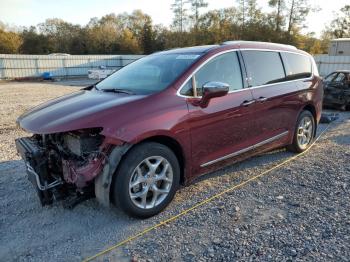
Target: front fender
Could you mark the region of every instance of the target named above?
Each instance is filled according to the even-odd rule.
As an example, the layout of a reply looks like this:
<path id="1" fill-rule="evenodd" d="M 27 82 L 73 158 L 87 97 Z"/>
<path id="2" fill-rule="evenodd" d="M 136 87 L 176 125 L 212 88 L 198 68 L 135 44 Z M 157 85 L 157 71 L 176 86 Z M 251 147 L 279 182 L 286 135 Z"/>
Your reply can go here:
<path id="1" fill-rule="evenodd" d="M 130 144 L 126 144 L 114 147 L 108 157 L 108 163 L 104 167 L 102 173 L 98 175 L 95 179 L 95 194 L 97 201 L 106 207 L 110 207 L 110 191 L 112 180 L 113 175 L 117 168 L 123 155 L 129 150 L 132 145 Z"/>

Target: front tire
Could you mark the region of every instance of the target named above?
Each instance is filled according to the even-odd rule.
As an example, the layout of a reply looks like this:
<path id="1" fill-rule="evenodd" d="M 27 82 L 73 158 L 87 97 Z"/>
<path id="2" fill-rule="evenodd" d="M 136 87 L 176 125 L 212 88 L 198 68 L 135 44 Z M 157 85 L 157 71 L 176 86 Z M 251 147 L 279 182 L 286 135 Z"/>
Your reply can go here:
<path id="1" fill-rule="evenodd" d="M 113 187 L 112 196 L 113 202 L 128 214 L 134 217 L 143 218 L 154 216 L 163 210 L 172 200 L 178 188 L 180 179 L 180 167 L 176 156 L 169 148 L 161 144 L 152 142 L 147 142 L 136 146 L 130 150 L 122 161 L 118 169 L 113 180 Z"/>
<path id="2" fill-rule="evenodd" d="M 311 144 L 314 138 L 315 130 L 315 121 L 314 117 L 310 111 L 304 110 L 306 111 L 302 111 L 298 118 L 296 127 L 294 133 L 293 139 L 293 143 L 291 145 L 287 146 L 287 150 L 292 151 L 290 152 L 300 153 L 306 150 Z"/>

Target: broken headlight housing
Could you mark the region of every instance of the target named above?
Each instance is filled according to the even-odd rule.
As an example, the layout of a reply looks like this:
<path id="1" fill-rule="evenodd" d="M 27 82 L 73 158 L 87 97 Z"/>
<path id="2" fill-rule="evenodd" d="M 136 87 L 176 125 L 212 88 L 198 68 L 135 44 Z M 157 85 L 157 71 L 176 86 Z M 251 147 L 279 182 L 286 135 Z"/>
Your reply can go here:
<path id="1" fill-rule="evenodd" d="M 72 154 L 78 157 L 82 157 L 82 156 L 99 150 L 99 146 L 103 143 L 103 136 L 99 134 L 102 130 L 102 128 L 95 128 L 93 129 L 89 129 L 79 130 L 71 132 L 68 132 L 63 135 L 63 139 L 64 147 Z"/>

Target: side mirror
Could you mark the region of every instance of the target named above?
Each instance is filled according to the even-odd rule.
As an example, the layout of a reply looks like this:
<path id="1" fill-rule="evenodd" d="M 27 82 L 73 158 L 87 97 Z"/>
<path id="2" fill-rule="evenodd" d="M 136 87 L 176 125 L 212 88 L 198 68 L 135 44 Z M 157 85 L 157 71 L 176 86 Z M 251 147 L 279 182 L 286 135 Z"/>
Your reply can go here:
<path id="1" fill-rule="evenodd" d="M 209 103 L 210 99 L 217 97 L 221 97 L 226 95 L 228 93 L 229 89 L 229 85 L 225 83 L 219 82 L 215 82 L 211 81 L 213 82 L 208 82 L 203 85 L 202 88 L 202 97 L 200 98 L 197 97 L 189 99 L 189 102 L 193 104 L 195 106 L 199 106 L 203 108 L 207 107 Z"/>
<path id="2" fill-rule="evenodd" d="M 209 102 L 212 98 L 225 96 L 228 93 L 229 89 L 229 85 L 225 83 L 219 82 L 208 82 L 203 85 L 202 90 L 202 98 L 198 100 L 193 104 L 195 105 L 204 108 L 208 106 Z"/>
<path id="3" fill-rule="evenodd" d="M 202 100 L 210 100 L 211 98 L 224 96 L 228 93 L 229 89 L 229 85 L 225 83 L 219 82 L 208 82 L 203 85 L 202 90 L 203 95 L 202 96 Z"/>

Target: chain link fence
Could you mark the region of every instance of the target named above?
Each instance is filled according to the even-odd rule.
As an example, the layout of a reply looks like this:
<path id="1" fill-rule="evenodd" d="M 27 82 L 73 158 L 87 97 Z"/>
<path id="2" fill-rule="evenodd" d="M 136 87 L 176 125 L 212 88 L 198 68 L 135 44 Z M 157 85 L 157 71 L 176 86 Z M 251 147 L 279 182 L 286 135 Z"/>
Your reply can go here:
<path id="1" fill-rule="evenodd" d="M 37 77 L 41 77 L 44 72 L 50 72 L 53 77 L 60 77 L 64 78 L 75 77 L 87 77 L 88 70 L 96 69 L 102 66 L 108 69 L 119 69 L 128 64 L 144 56 L 141 55 L 67 55 L 63 56 L 43 55 L 18 55 L 0 54 L 0 79 L 36 78 Z"/>

